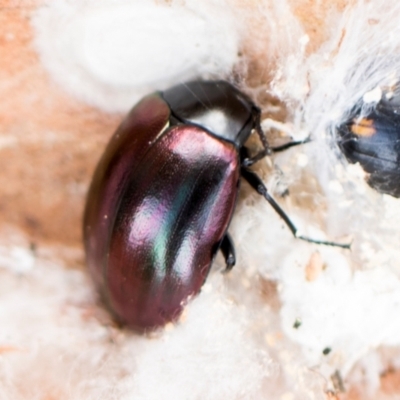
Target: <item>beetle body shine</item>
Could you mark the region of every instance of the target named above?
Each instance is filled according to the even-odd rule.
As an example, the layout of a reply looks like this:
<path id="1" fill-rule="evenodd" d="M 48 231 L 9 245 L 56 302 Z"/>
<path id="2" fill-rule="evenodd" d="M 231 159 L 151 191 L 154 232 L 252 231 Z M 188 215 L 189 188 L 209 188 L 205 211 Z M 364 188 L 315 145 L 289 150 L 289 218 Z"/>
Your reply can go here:
<path id="1" fill-rule="evenodd" d="M 225 239 L 236 201 L 239 185 L 241 162 L 240 150 L 260 117 L 260 111 L 247 97 L 225 81 L 205 81 L 178 85 L 164 92 L 147 96 L 133 108 L 114 135 L 96 169 L 87 199 L 84 220 L 84 236 L 86 255 L 90 272 L 108 306 L 119 321 L 138 331 L 152 330 L 178 318 L 188 298 L 198 293 L 204 283 L 216 253 Z"/>

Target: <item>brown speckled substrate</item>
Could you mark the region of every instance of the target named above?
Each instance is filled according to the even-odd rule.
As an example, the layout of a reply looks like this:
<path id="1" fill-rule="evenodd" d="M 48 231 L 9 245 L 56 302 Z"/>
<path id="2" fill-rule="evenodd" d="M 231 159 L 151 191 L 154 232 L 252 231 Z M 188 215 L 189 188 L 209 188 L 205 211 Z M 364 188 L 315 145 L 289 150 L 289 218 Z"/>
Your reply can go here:
<path id="1" fill-rule="evenodd" d="M 32 43 L 33 29 L 30 24 L 30 15 L 34 7 L 33 1 L 28 7 L 28 1 L 18 8 L 13 1 L 0 1 L 0 95 L 1 99 L 0 116 L 0 223 L 12 224 L 22 228 L 28 233 L 34 242 L 47 241 L 61 242 L 68 245 L 81 245 L 81 220 L 85 194 L 95 165 L 107 141 L 121 120 L 121 116 L 107 114 L 83 104 L 64 93 L 51 79 L 41 65 Z"/>

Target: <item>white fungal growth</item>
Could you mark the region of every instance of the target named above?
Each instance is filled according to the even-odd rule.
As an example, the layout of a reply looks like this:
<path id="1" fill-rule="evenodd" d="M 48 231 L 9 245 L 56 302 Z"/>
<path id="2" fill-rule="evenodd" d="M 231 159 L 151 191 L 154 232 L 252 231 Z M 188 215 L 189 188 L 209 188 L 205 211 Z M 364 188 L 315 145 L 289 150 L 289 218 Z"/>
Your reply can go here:
<path id="1" fill-rule="evenodd" d="M 35 15 L 34 22 L 37 29 L 36 46 L 41 56 L 43 64 L 63 87 L 72 94 L 94 105 L 109 111 L 126 111 L 143 96 L 153 91 L 164 89 L 173 84 L 201 77 L 220 77 L 230 72 L 233 64 L 237 61 L 238 45 L 237 29 L 224 2 L 205 1 L 200 4 L 194 1 L 166 3 L 154 0 L 115 1 L 111 0 L 87 0 L 83 2 L 78 0 L 57 0 L 42 9 Z M 219 13 L 223 13 L 224 19 L 215 18 Z"/>

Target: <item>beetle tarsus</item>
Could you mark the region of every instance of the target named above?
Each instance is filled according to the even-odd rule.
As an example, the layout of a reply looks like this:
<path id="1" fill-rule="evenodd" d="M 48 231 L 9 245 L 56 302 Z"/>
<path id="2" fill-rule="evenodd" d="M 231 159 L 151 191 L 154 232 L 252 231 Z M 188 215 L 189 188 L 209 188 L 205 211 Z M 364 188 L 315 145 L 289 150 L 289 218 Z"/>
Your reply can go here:
<path id="1" fill-rule="evenodd" d="M 292 233 L 294 237 L 312 243 L 350 249 L 351 244 L 345 244 L 328 241 L 319 240 L 300 235 L 298 235 L 298 229 L 293 223 L 284 211 L 268 192 L 266 187 L 259 176 L 254 172 L 247 168 L 242 166 L 241 170 L 241 174 L 244 179 L 261 195 L 265 198 L 277 213 L 281 217 Z"/>
<path id="2" fill-rule="evenodd" d="M 236 264 L 236 260 L 234 244 L 232 239 L 228 232 L 226 233 L 221 242 L 221 244 L 220 249 L 224 257 L 226 265 L 224 272 L 227 272 L 231 270 L 234 266 Z"/>

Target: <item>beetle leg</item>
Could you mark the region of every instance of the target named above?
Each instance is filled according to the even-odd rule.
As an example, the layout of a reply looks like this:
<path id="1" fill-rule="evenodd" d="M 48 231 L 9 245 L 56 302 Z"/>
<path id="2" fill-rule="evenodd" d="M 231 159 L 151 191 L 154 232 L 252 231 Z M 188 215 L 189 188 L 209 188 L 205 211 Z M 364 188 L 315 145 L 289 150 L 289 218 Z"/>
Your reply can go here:
<path id="1" fill-rule="evenodd" d="M 282 145 L 274 147 L 271 147 L 271 151 L 274 153 L 283 151 L 289 148 L 304 144 L 311 142 L 311 138 L 309 137 L 308 137 L 303 140 L 297 141 L 291 141 Z"/>
<path id="2" fill-rule="evenodd" d="M 233 241 L 230 235 L 226 232 L 221 242 L 220 249 L 224 257 L 226 264 L 226 268 L 223 272 L 227 272 L 232 269 L 236 262 L 235 250 Z"/>
<path id="3" fill-rule="evenodd" d="M 261 127 L 260 112 L 254 112 L 253 110 L 254 129 L 257 133 L 260 139 L 263 146 L 263 149 L 253 156 L 247 156 L 246 158 L 242 158 L 243 162 L 243 165 L 248 167 L 252 165 L 263 158 L 275 152 L 280 152 L 292 147 L 306 143 L 311 141 L 310 136 L 304 140 L 300 141 L 292 141 L 280 146 L 272 147 L 269 144 L 265 134 Z"/>
<path id="4" fill-rule="evenodd" d="M 311 141 L 310 136 L 305 139 L 300 141 L 291 141 L 282 145 L 274 147 L 265 148 L 253 156 L 244 158 L 243 161 L 243 166 L 248 167 L 252 165 L 260 160 L 265 157 L 272 154 L 273 153 L 284 151 L 292 147 L 293 147 L 307 143 Z"/>
<path id="5" fill-rule="evenodd" d="M 263 146 L 263 149 L 253 156 L 250 157 L 248 154 L 247 149 L 243 148 L 246 152 L 246 157 L 242 157 L 242 164 L 246 166 L 250 166 L 268 155 L 271 155 L 272 151 L 265 134 L 261 127 L 260 115 L 261 115 L 258 109 L 254 109 L 253 112 L 253 123 L 254 129 L 257 133 Z"/>
<path id="6" fill-rule="evenodd" d="M 268 192 L 266 187 L 259 176 L 255 173 L 249 169 L 244 166 L 241 169 L 241 174 L 244 179 L 261 195 L 266 199 L 278 214 L 283 220 L 290 230 L 295 237 L 302 240 L 313 243 L 338 247 L 350 249 L 350 244 L 343 244 L 334 242 L 318 240 L 314 239 L 304 236 L 298 234 L 298 229 L 293 223 L 284 211 L 272 197 Z"/>

